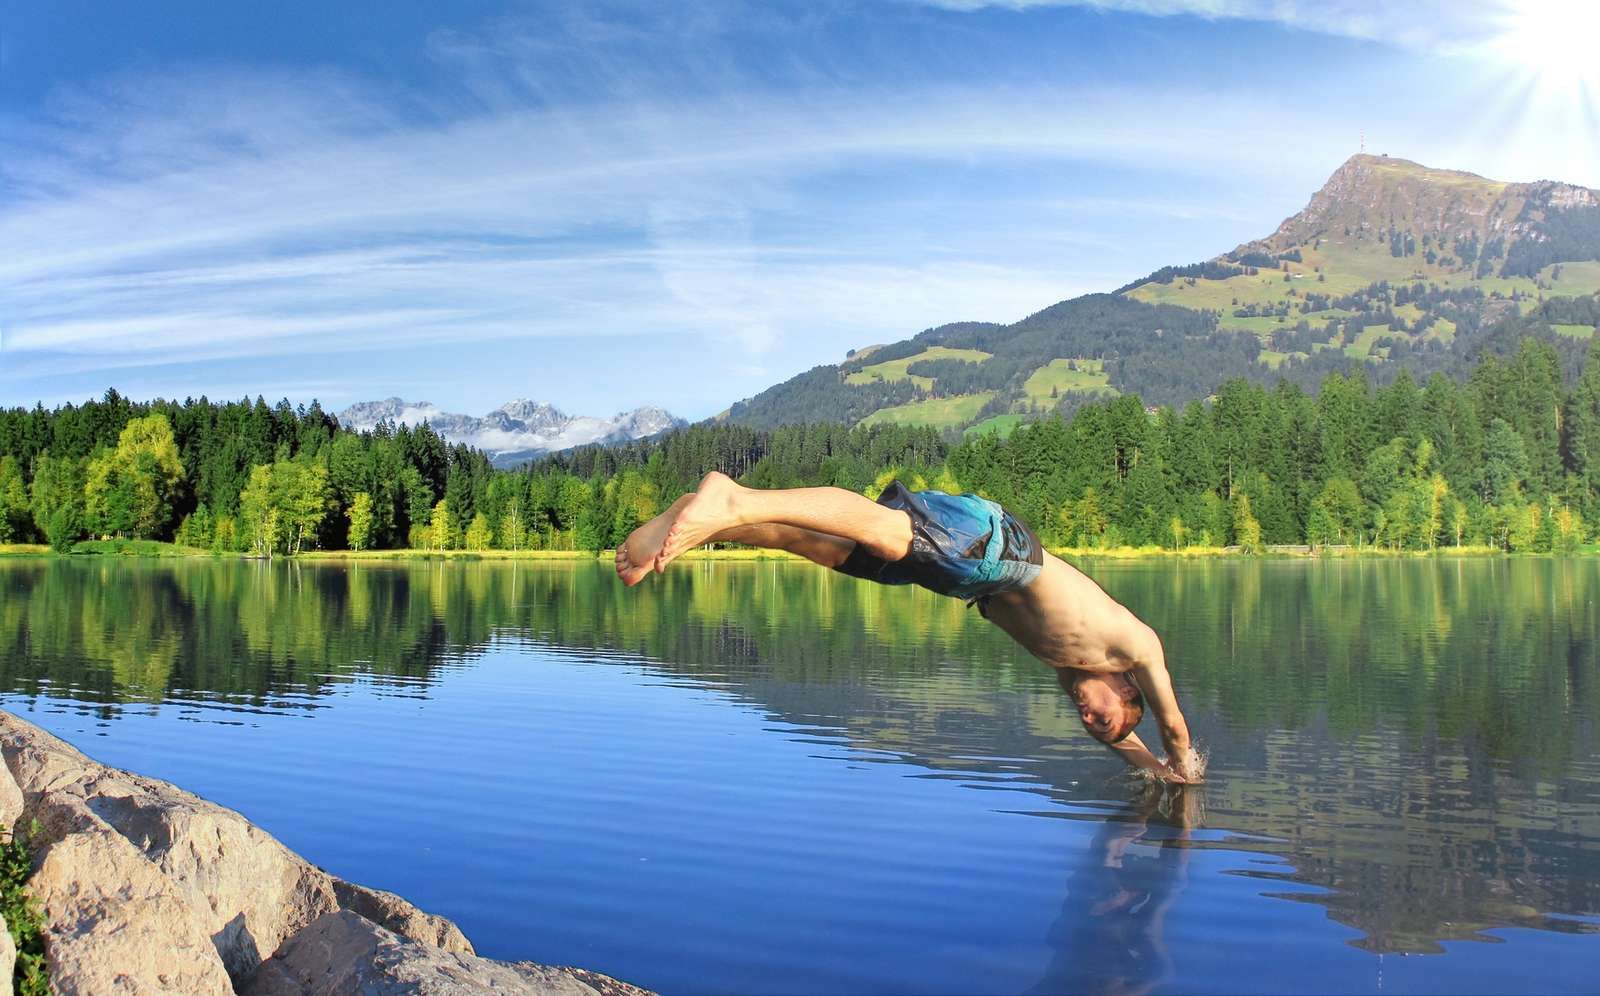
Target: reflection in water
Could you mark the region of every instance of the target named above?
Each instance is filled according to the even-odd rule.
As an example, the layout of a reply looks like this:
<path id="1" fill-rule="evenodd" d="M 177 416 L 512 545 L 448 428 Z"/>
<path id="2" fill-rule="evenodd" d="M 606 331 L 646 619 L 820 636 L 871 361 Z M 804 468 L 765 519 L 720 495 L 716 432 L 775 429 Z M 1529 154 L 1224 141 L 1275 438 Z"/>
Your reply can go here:
<path id="1" fill-rule="evenodd" d="M 1600 560 L 1432 560 L 1315 562 L 1179 562 L 1092 565 L 1103 585 L 1162 632 L 1192 727 L 1211 753 L 1207 839 L 1184 844 L 1166 816 L 1137 807 L 1105 825 L 1095 845 L 1124 860 L 1076 872 L 1054 944 L 1064 953 L 1102 949 L 1098 960 L 1064 956 L 1048 979 L 1139 992 L 1165 976 L 1158 913 L 1181 888 L 1187 847 L 1265 852 L 1288 862 L 1241 870 L 1298 901 L 1318 903 L 1369 951 L 1437 952 L 1442 942 L 1509 926 L 1592 933 L 1600 906 L 1600 721 L 1595 634 L 1600 632 Z M 432 696 L 453 670 L 506 642 L 606 660 L 643 660 L 656 672 L 751 704 L 784 728 L 837 730 L 856 762 L 910 764 L 922 775 L 995 791 L 999 809 L 1049 812 L 1126 794 L 1116 763 L 1083 737 L 1048 672 L 955 602 L 913 589 L 884 589 L 793 564 L 693 562 L 626 593 L 600 564 L 417 563 L 338 565 L 36 560 L 0 563 L 0 688 L 11 697 L 58 697 L 112 718 L 129 703 L 211 702 L 246 711 L 315 710 L 337 688 L 358 680 L 396 695 Z"/>
<path id="2" fill-rule="evenodd" d="M 1197 821 L 1203 788 L 1144 786 L 1126 806 L 1101 820 L 1085 857 L 1081 857 L 1069 881 L 1061 915 L 1052 926 L 1048 940 L 1056 955 L 1034 993 L 1081 993 L 1141 996 L 1180 976 L 1165 938 L 1167 915 L 1187 882 L 1189 831 Z"/>

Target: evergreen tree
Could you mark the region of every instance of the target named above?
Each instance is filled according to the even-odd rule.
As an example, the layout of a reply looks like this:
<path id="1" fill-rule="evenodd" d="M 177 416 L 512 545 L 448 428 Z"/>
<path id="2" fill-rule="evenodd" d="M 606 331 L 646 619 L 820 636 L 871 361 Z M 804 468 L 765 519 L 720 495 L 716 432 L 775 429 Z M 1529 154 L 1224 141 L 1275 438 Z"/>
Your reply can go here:
<path id="1" fill-rule="evenodd" d="M 68 522 L 77 525 L 81 524 L 84 491 L 84 461 L 63 457 L 53 457 L 47 449 L 35 459 L 33 480 L 30 486 L 30 506 L 34 524 L 39 534 L 48 535 L 52 532 L 51 523 L 55 522 L 58 530 Z M 57 512 L 65 507 L 71 511 L 69 516 L 58 519 Z"/>
<path id="2" fill-rule="evenodd" d="M 1563 426 L 1565 434 L 1563 445 L 1567 465 L 1578 479 L 1585 507 L 1594 515 L 1596 496 L 1600 496 L 1600 338 L 1591 342 L 1582 371 L 1564 408 Z"/>
<path id="3" fill-rule="evenodd" d="M 0 456 L 0 543 L 11 543 L 24 542 L 32 538 L 34 531 L 33 512 L 28 499 L 27 486 L 17 459 L 10 455 Z"/>
<path id="4" fill-rule="evenodd" d="M 1520 496 L 1524 482 L 1528 476 L 1529 460 L 1521 437 L 1505 419 L 1496 418 L 1491 421 L 1484 438 L 1483 459 L 1478 480 L 1478 493 L 1486 503 L 1493 505 L 1507 502 Z"/>

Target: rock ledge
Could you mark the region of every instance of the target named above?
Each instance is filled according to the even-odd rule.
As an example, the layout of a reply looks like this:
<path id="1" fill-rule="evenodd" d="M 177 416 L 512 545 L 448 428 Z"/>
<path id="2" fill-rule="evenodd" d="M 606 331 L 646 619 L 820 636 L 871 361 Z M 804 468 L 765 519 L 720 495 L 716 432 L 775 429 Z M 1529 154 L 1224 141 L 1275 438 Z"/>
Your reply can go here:
<path id="1" fill-rule="evenodd" d="M 0 829 L 37 823 L 34 873 L 27 885 L 44 910 L 46 955 L 53 987 L 61 994 L 246 993 L 258 996 L 337 993 L 396 994 L 550 993 L 565 996 L 645 996 L 647 991 L 593 972 L 479 958 L 454 922 L 422 911 L 399 896 L 342 881 L 303 860 L 242 816 L 168 784 L 98 764 L 55 736 L 0 710 Z M 7 947 L 0 942 L 0 979 L 11 975 Z"/>

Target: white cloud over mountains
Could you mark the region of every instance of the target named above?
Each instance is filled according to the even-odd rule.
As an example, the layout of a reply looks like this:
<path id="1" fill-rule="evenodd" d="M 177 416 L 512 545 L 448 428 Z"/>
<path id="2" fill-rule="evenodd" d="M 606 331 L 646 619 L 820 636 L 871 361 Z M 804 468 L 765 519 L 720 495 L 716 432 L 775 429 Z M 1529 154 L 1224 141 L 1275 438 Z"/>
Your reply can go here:
<path id="1" fill-rule="evenodd" d="M 62 90 L 48 108 L 0 121 L 7 141 L 0 171 L 0 279 L 0 403 L 30 403 L 52 377 L 70 397 L 84 383 L 195 384 L 242 382 L 241 361 L 278 361 L 285 383 L 324 382 L 327 369 L 361 371 L 338 355 L 395 355 L 422 380 L 455 368 L 463 385 L 492 379 L 494 394 L 539 393 L 582 411 L 651 402 L 696 415 L 850 348 L 958 319 L 1011 320 L 1074 293 L 1106 289 L 1165 263 L 1200 257 L 1271 229 L 1353 148 L 1366 114 L 1331 104 L 1285 141 L 1303 95 L 1253 87 L 1089 83 L 920 71 L 863 79 L 816 56 L 776 77 L 752 77 L 733 34 L 766 16 L 757 7 L 712 8 L 698 16 L 658 14 L 643 24 L 573 16 L 552 25 L 505 21 L 477 33 L 439 32 L 427 43 L 444 84 L 369 80 L 344 71 L 207 65 L 127 75 Z M 550 341 L 585 343 L 625 397 L 564 396 L 546 386 Z M 1484 168 L 1470 132 L 1444 124 L 1401 129 L 1413 142 L 1391 150 L 1448 165 Z M 426 389 L 442 403 L 470 410 L 476 398 L 384 379 L 344 389 L 344 400 Z M 682 366 L 635 372 L 639 340 L 682 342 Z M 652 393 L 653 383 L 701 378 L 696 395 Z M 1538 162 L 1538 149 L 1507 146 L 1501 162 Z M 493 359 L 468 371 L 462 358 L 478 351 Z"/>
<path id="2" fill-rule="evenodd" d="M 948 89 L 910 94 L 707 99 L 684 103 L 633 102 L 586 108 L 582 114 L 540 109 L 495 110 L 450 118 L 400 117 L 378 96 L 345 81 L 199 75 L 133 80 L 92 97 L 79 94 L 59 124 L 18 126 L 28 141 L 0 165 L 10 195 L 0 209 L 0 243 L 25 249 L 0 258 L 5 353 L 12 363 L 32 356 L 48 371 L 312 351 L 612 333 L 712 336 L 748 356 L 762 356 L 779 339 L 819 322 L 873 334 L 947 316 L 1011 317 L 1093 284 L 1009 259 L 1006 266 L 895 244 L 894 217 L 878 222 L 797 192 L 796 185 L 852 162 L 1045 159 L 1136 162 L 1184 155 L 1190 169 L 1219 168 L 1217 134 L 1196 115 L 1157 133 L 1124 124 L 1144 97 L 1112 91 L 1059 104 L 991 89 Z"/>

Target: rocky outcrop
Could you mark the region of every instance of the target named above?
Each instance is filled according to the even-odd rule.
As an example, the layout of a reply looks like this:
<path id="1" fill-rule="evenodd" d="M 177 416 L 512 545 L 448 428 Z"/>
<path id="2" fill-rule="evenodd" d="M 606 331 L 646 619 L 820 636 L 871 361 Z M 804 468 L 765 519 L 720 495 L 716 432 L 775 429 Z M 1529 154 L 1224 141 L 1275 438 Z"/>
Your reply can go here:
<path id="1" fill-rule="evenodd" d="M 241 991 L 248 996 L 286 996 L 360 993 L 369 996 L 412 994 L 427 996 L 484 992 L 533 992 L 564 996 L 633 996 L 642 990 L 606 977 L 571 969 L 556 969 L 527 962 L 497 962 L 456 951 L 433 948 L 407 939 L 347 910 L 323 915 L 288 941 L 271 960 L 265 962 Z"/>
<path id="2" fill-rule="evenodd" d="M 1312 244 L 1319 238 L 1339 239 L 1351 233 L 1409 232 L 1420 245 L 1426 237 L 1437 245 L 1441 256 L 1457 253 L 1456 239 L 1474 240 L 1486 249 L 1493 240 L 1501 240 L 1500 253 L 1524 238 L 1539 242 L 1563 236 L 1562 250 L 1551 261 L 1593 259 L 1592 221 L 1575 223 L 1590 230 L 1583 245 L 1570 244 L 1571 232 L 1551 232 L 1551 221 L 1560 214 L 1600 208 L 1600 191 L 1553 181 L 1506 183 L 1459 171 L 1436 169 L 1394 157 L 1363 154 L 1352 157 L 1335 171 L 1302 211 L 1285 220 L 1271 237 L 1240 246 L 1233 255 L 1251 251 L 1277 253 Z"/>
<path id="3" fill-rule="evenodd" d="M 471 955 L 476 952 L 456 924 L 444 917 L 423 912 L 398 895 L 334 879 L 333 886 L 340 907 L 403 936 L 443 950 Z"/>
<path id="4" fill-rule="evenodd" d="M 486 992 L 639 993 L 643 991 L 593 973 L 480 959 L 457 927 L 445 918 L 423 912 L 397 895 L 344 882 L 313 866 L 238 814 L 170 785 L 99 764 L 52 735 L 0 711 L 0 818 L 5 826 L 39 825 L 33 837 L 36 869 L 27 886 L 44 911 L 46 955 L 53 985 L 59 993 L 373 992 L 466 993 Z"/>

